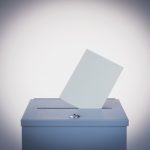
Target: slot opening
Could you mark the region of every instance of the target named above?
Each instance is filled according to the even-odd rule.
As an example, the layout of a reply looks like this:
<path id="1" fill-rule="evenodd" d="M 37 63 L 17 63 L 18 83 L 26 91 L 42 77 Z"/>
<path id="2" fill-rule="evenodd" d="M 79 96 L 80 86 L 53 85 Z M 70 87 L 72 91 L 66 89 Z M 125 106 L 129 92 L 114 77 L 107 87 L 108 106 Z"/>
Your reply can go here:
<path id="1" fill-rule="evenodd" d="M 79 109 L 77 108 L 60 108 L 56 107 L 56 108 L 44 107 L 39 107 L 36 109 Z"/>
<path id="2" fill-rule="evenodd" d="M 109 108 L 106 107 L 101 109 L 113 109 L 109 107 L 107 107 Z"/>
<path id="3" fill-rule="evenodd" d="M 37 107 L 37 109 L 80 109 L 78 108 L 62 108 L 54 107 L 56 108 L 44 107 Z M 105 108 L 101 108 L 104 109 L 113 109 L 109 107 L 103 107 Z"/>

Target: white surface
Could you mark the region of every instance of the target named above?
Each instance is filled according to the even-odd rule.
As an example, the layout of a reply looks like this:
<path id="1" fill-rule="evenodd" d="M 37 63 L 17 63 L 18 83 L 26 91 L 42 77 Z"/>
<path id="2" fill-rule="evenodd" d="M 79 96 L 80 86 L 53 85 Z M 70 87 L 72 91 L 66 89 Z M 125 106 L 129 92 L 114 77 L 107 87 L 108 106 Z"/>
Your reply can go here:
<path id="1" fill-rule="evenodd" d="M 122 67 L 103 57 L 89 50 L 86 50 L 79 63 L 68 82 L 60 97 L 64 100 L 73 105 L 79 108 L 101 108 L 103 105 L 111 90 L 122 70 Z"/>

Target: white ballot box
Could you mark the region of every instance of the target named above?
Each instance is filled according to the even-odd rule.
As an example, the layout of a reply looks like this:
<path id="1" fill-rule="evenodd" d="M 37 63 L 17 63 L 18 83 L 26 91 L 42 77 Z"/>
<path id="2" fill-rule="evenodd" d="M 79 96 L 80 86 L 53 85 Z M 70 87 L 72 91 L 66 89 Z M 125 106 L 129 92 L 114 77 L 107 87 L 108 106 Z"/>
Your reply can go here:
<path id="1" fill-rule="evenodd" d="M 37 98 L 31 100 L 23 116 L 21 121 L 22 127 L 22 146 L 23 150 L 126 150 L 126 146 L 128 119 L 118 99 L 107 99 L 103 107 L 98 109 L 99 108 L 93 109 L 80 109 L 73 106 L 67 103 L 59 98 Z"/>

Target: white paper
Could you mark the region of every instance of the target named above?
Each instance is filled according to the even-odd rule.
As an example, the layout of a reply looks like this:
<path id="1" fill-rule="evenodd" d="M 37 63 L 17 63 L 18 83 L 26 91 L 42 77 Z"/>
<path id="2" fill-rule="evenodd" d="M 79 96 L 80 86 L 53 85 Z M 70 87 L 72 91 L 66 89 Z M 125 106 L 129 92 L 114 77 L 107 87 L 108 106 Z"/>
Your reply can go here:
<path id="1" fill-rule="evenodd" d="M 60 98 L 73 105 L 79 108 L 101 108 L 106 100 L 114 85 L 122 70 L 122 67 L 115 63 L 89 50 L 86 50 L 79 63 L 68 82 L 60 96 Z"/>

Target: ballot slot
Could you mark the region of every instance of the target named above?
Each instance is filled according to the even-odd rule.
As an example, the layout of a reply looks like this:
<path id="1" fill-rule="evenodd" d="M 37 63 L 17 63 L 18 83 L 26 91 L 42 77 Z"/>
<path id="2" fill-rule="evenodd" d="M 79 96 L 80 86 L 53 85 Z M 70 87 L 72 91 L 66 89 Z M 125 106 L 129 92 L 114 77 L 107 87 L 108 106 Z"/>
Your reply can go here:
<path id="1" fill-rule="evenodd" d="M 36 109 L 81 109 L 79 108 L 56 108 L 44 107 L 39 107 Z M 97 108 L 100 109 L 111 109 L 113 108 L 105 107 L 103 108 Z"/>
<path id="2" fill-rule="evenodd" d="M 36 109 L 80 109 L 78 108 L 53 108 L 43 107 L 39 107 Z"/>
<path id="3" fill-rule="evenodd" d="M 105 108 L 101 108 L 104 109 L 113 109 L 109 107 L 103 107 Z"/>

